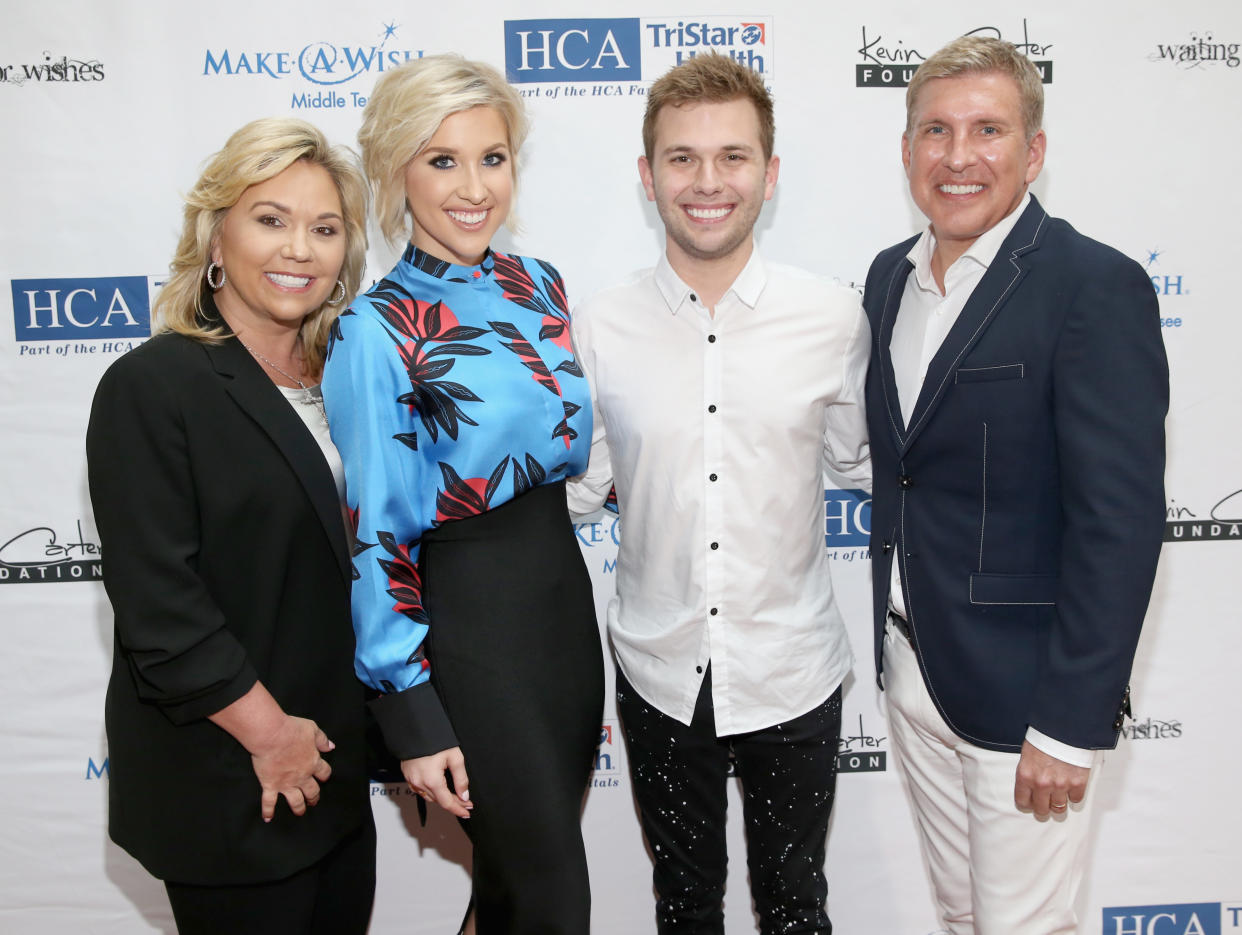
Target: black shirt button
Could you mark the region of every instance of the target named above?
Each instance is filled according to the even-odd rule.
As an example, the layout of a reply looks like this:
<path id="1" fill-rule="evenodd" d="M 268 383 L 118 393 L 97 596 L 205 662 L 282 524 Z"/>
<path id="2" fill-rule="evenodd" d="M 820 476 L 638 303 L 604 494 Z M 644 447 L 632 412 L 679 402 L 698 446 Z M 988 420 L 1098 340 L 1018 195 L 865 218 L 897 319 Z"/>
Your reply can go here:
<path id="1" fill-rule="evenodd" d="M 715 404 L 710 404 L 708 407 L 708 413 L 714 413 L 718 410 Z"/>
<path id="2" fill-rule="evenodd" d="M 714 607 L 709 610 L 710 615 L 714 616 L 718 614 L 718 609 Z"/>
<path id="3" fill-rule="evenodd" d="M 710 334 L 707 339 L 709 343 L 715 343 L 716 341 L 716 337 L 714 334 Z"/>
<path id="4" fill-rule="evenodd" d="M 691 302 L 697 302 L 698 300 L 697 295 L 694 293 L 690 293 L 689 298 Z"/>
<path id="5" fill-rule="evenodd" d="M 709 476 L 709 480 L 713 482 L 717 481 L 718 477 L 719 476 L 715 473 L 711 473 Z"/>
<path id="6" fill-rule="evenodd" d="M 701 666 L 696 666 L 696 673 L 702 674 L 701 673 L 703 672 L 703 667 Z"/>
<path id="7" fill-rule="evenodd" d="M 719 546 L 719 542 L 712 542 L 709 547 L 713 550 L 718 550 Z"/>

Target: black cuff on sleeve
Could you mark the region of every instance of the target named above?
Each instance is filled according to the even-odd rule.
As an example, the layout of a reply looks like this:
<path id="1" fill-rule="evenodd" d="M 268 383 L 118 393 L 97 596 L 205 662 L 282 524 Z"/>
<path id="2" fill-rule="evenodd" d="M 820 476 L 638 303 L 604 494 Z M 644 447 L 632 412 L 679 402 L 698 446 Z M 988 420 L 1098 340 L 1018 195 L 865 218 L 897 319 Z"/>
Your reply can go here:
<path id="1" fill-rule="evenodd" d="M 457 746 L 458 742 L 447 715 L 433 687 L 425 682 L 400 692 L 382 694 L 369 702 L 371 710 L 381 729 L 388 748 L 400 760 L 429 755 Z"/>
<path id="2" fill-rule="evenodd" d="M 181 726 L 207 717 L 221 710 L 244 696 L 258 681 L 258 674 L 249 661 L 243 659 L 242 664 L 236 673 L 226 681 L 214 685 L 209 690 L 190 699 L 173 703 L 161 703 L 161 710 L 172 723 Z"/>

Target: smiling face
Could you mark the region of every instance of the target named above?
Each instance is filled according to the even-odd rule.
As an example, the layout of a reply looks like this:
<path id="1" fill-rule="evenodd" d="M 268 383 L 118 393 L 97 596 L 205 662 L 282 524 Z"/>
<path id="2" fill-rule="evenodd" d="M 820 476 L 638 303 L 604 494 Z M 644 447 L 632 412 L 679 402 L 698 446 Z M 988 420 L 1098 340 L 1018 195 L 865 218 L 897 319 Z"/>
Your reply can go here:
<path id="1" fill-rule="evenodd" d="M 971 246 L 975 239 L 1004 219 L 1021 201 L 1029 183 L 1037 177 L 1043 165 L 1046 142 L 1042 129 L 1027 142 L 1018 87 L 1014 79 L 997 72 L 982 72 L 929 80 L 917 96 L 910 129 L 902 138 L 902 156 L 914 202 L 929 220 L 937 241 L 936 252 L 946 269 Z"/>
<path id="2" fill-rule="evenodd" d="M 297 329 L 306 315 L 320 307 L 335 287 L 347 249 L 342 208 L 338 190 L 326 168 L 299 160 L 277 175 L 246 190 L 224 218 L 211 248 L 212 261 L 223 267 L 227 280 L 214 296 L 217 307 L 235 331 Z"/>
<path id="3" fill-rule="evenodd" d="M 749 257 L 753 227 L 763 204 L 773 193 L 779 169 L 779 158 L 765 159 L 761 142 L 758 117 L 753 103 L 743 98 L 719 103 L 708 102 L 663 107 L 657 115 L 652 159 L 639 158 L 639 172 L 648 199 L 655 202 L 666 231 L 666 251 L 675 270 L 693 262 L 744 262 Z"/>
<path id="4" fill-rule="evenodd" d="M 474 265 L 481 262 L 497 229 L 508 218 L 513 196 L 514 180 L 507 128 L 498 110 L 482 106 L 454 113 L 444 119 L 424 149 L 408 163 L 405 173 L 406 200 L 413 218 L 412 244 L 430 255 L 457 265 Z"/>

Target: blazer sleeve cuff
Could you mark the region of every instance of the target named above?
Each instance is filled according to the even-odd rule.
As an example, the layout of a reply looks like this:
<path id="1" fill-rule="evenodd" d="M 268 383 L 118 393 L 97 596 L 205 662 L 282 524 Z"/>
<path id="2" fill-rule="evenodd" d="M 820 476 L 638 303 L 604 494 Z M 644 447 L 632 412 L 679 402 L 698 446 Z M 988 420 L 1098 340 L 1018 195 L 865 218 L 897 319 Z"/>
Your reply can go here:
<path id="1" fill-rule="evenodd" d="M 379 695 L 369 702 L 370 708 L 381 730 L 389 750 L 400 760 L 430 755 L 459 745 L 455 734 L 435 689 L 427 681 L 402 691 Z"/>
<path id="2" fill-rule="evenodd" d="M 248 661 L 244 661 L 238 671 L 224 682 L 216 684 L 202 694 L 186 700 L 172 703 L 160 702 L 160 708 L 173 724 L 181 726 L 206 718 L 238 700 L 250 690 L 258 680 L 257 672 Z"/>

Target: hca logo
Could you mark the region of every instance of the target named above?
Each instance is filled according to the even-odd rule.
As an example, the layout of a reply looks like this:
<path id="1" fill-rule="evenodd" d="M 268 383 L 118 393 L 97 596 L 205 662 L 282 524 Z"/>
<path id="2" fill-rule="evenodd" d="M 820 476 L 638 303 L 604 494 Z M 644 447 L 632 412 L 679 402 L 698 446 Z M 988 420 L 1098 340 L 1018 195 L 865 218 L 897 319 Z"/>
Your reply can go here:
<path id="1" fill-rule="evenodd" d="M 516 83 L 570 81 L 637 81 L 641 78 L 640 22 L 637 18 L 619 19 L 557 19 L 504 21 L 506 72 L 510 81 Z"/>
<path id="2" fill-rule="evenodd" d="M 1104 907 L 1103 912 L 1103 935 L 1222 935 L 1222 916 L 1229 915 L 1228 927 L 1235 930 L 1242 922 L 1242 905 L 1225 905 L 1216 902 L 1212 903 L 1177 904 L 1123 907 Z"/>
<path id="3" fill-rule="evenodd" d="M 866 492 L 858 489 L 842 490 L 826 489 L 824 494 L 825 512 L 825 545 L 829 549 L 863 547 L 869 545 L 872 500 Z"/>
<path id="4" fill-rule="evenodd" d="M 150 289 L 147 277 L 127 277 L 12 280 L 12 294 L 15 334 L 17 341 L 66 340 L 85 338 L 119 338 L 148 337 L 150 333 Z"/>

